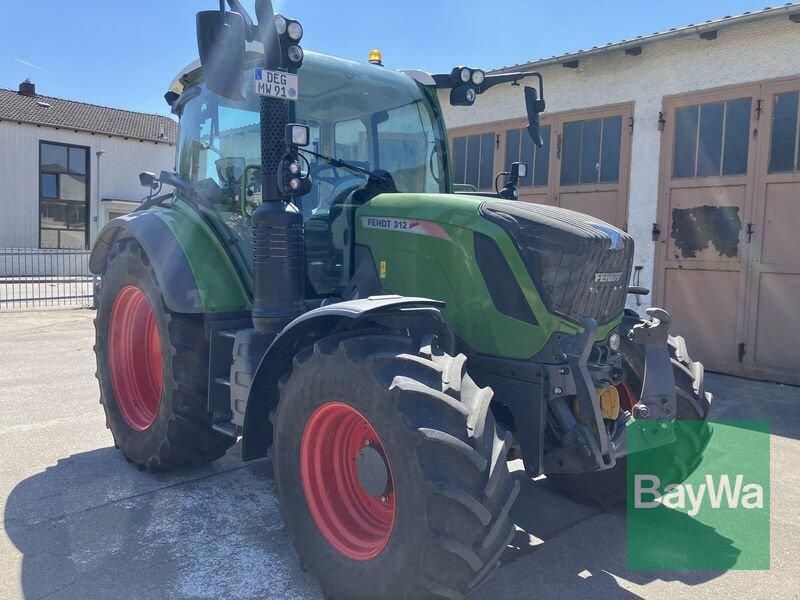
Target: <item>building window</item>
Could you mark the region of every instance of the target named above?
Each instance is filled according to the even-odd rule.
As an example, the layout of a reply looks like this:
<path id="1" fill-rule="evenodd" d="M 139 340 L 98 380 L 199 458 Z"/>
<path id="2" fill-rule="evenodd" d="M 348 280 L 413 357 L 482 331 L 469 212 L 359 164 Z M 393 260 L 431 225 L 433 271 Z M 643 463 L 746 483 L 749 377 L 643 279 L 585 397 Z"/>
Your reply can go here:
<path id="1" fill-rule="evenodd" d="M 798 117 L 800 110 L 800 92 L 795 91 L 775 95 L 773 99 L 773 115 L 772 119 L 769 168 L 769 173 L 789 172 L 800 169 L 800 125 Z"/>
<path id="2" fill-rule="evenodd" d="M 40 248 L 75 248 L 84 249 L 88 247 L 88 219 L 89 191 L 88 168 L 88 148 L 49 142 L 40 142 L 39 173 Z"/>
<path id="3" fill-rule="evenodd" d="M 617 183 L 619 179 L 619 170 L 622 117 L 618 115 L 599 119 L 564 122 L 562 145 L 560 185 L 580 185 L 604 183 Z"/>
<path id="4" fill-rule="evenodd" d="M 749 128 L 752 98 L 741 98 L 728 101 L 694 105 L 677 108 L 675 114 L 675 137 L 673 153 L 673 178 L 685 178 L 741 175 L 746 173 L 749 149 Z"/>
<path id="5" fill-rule="evenodd" d="M 453 138 L 454 183 L 471 185 L 480 190 L 494 190 L 494 172 L 495 133 L 488 133 Z"/>
<path id="6" fill-rule="evenodd" d="M 543 144 L 541 148 L 536 147 L 526 129 L 515 129 L 506 131 L 506 161 L 505 170 L 510 171 L 512 162 L 524 162 L 528 164 L 528 173 L 525 178 L 520 178 L 519 185 L 523 187 L 531 186 L 538 187 L 544 187 L 548 186 L 551 130 L 551 125 L 545 125 L 540 128 Z"/>

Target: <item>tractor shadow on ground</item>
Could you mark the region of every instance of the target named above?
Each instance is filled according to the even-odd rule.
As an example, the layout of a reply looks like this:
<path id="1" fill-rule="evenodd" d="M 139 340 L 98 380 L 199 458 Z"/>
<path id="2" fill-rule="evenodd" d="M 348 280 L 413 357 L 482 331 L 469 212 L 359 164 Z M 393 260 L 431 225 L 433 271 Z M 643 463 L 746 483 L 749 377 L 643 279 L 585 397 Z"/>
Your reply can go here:
<path id="1" fill-rule="evenodd" d="M 22 555 L 6 577 L 20 577 L 17 585 L 25 599 L 56 598 L 91 600 L 113 598 L 137 599 L 206 597 L 215 598 L 290 598 L 317 600 L 320 596 L 316 584 L 302 570 L 286 534 L 273 489 L 271 468 L 268 460 L 242 464 L 238 445 L 213 464 L 175 474 L 149 474 L 127 463 L 114 447 L 73 454 L 18 483 L 6 500 L 3 532 Z"/>
<path id="2" fill-rule="evenodd" d="M 535 590 L 548 589 L 548 598 L 597 597 L 627 599 L 640 598 L 637 594 L 620 587 L 615 576 L 638 585 L 644 585 L 656 580 L 675 581 L 691 586 L 705 583 L 718 577 L 726 571 L 634 571 L 627 568 L 626 510 L 624 505 L 607 510 L 594 503 L 575 500 L 546 478 L 530 479 L 518 463 L 511 462 L 512 476 L 521 483 L 520 494 L 510 515 L 518 530 L 501 559 L 502 569 L 476 594 L 476 598 L 528 598 Z M 689 531 L 703 539 L 703 549 L 711 549 L 723 564 L 733 568 L 740 553 L 731 540 L 718 534 L 716 530 L 676 511 L 671 526 L 676 530 Z M 521 591 L 507 589 L 504 580 L 527 582 Z M 654 553 L 663 553 L 663 548 L 654 548 Z M 543 560 L 537 560 L 537 552 Z"/>

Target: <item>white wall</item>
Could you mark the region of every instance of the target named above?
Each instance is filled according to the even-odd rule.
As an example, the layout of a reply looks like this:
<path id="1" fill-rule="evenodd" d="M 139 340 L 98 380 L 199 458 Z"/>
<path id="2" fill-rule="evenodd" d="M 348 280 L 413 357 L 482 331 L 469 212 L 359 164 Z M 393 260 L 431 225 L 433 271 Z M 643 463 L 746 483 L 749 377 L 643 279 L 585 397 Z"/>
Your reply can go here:
<path id="1" fill-rule="evenodd" d="M 626 56 L 622 49 L 588 58 L 581 58 L 579 69 L 570 69 L 557 65 L 542 68 L 548 113 L 634 101 L 635 126 L 632 142 L 628 229 L 636 242 L 635 264 L 644 266 L 641 278 L 641 285 L 652 287 L 654 244 L 651 239 L 651 228 L 656 219 L 660 141 L 657 122 L 663 96 L 800 74 L 800 24 L 791 23 L 784 13 L 781 16 L 721 29 L 716 40 L 706 41 L 693 34 L 643 46 L 641 56 Z M 522 87 L 503 85 L 482 94 L 472 108 L 450 107 L 446 93 L 440 94 L 447 125 L 451 128 L 525 116 Z M 525 60 L 526 52 L 521 42 L 519 56 L 508 57 L 508 64 Z M 667 225 L 661 222 L 662 232 Z"/>
<path id="2" fill-rule="evenodd" d="M 91 202 L 90 231 L 91 241 L 95 238 L 97 225 L 93 220 L 95 204 L 97 200 L 97 151 L 105 151 L 100 160 L 100 197 L 131 200 L 144 198 L 146 190 L 139 185 L 138 174 L 143 171 L 173 170 L 175 160 L 175 146 L 164 143 L 143 142 L 100 134 L 79 133 L 74 131 L 0 121 L 0 247 L 34 247 L 38 246 L 39 140 L 88 146 L 90 155 L 90 192 Z"/>

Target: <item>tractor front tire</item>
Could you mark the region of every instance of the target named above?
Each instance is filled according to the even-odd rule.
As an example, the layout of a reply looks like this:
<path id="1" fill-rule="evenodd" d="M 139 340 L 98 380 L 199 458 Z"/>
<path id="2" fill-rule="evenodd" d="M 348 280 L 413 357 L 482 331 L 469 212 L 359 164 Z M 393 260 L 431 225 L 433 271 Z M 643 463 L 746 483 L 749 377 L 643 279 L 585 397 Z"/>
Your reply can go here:
<path id="1" fill-rule="evenodd" d="M 685 340 L 680 336 L 669 336 L 668 344 L 674 376 L 677 405 L 676 420 L 694 420 L 707 421 L 713 396 L 703 388 L 704 370 L 701 363 L 692 361 L 687 352 Z M 607 510 L 625 502 L 627 493 L 627 457 L 621 457 L 611 469 L 586 473 L 560 473 L 548 474 L 547 478 L 575 498 L 597 503 Z M 702 459 L 705 448 L 710 438 L 710 429 L 706 423 L 699 428 L 683 427 L 676 428 L 678 438 L 674 443 L 647 451 L 660 454 L 672 453 L 672 460 L 668 478 L 670 482 L 679 483 L 684 481 L 696 470 Z M 632 396 L 634 403 L 640 395 L 644 372 L 644 355 L 642 347 L 624 339 L 621 351 L 628 378 L 626 382 L 618 386 L 621 397 Z"/>
<path id="2" fill-rule="evenodd" d="M 323 339 L 295 356 L 291 372 L 281 381 L 279 402 L 271 417 L 275 433 L 272 457 L 275 480 L 286 524 L 303 564 L 317 579 L 327 597 L 339 600 L 459 600 L 492 574 L 515 530 L 508 516 L 520 484 L 511 478 L 505 461 L 512 437 L 497 426 L 490 410 L 492 390 L 478 388 L 466 373 L 464 355 L 452 357 L 423 342 L 421 349 L 405 336 L 369 333 Z"/>
<path id="3" fill-rule="evenodd" d="M 134 239 L 126 239 L 117 243 L 111 252 L 103 277 L 95 322 L 97 375 L 108 427 L 116 445 L 127 459 L 143 469 L 158 471 L 201 465 L 223 456 L 235 440 L 212 429 L 207 410 L 208 350 L 202 318 L 172 313 L 165 305 L 155 273 L 147 255 Z"/>

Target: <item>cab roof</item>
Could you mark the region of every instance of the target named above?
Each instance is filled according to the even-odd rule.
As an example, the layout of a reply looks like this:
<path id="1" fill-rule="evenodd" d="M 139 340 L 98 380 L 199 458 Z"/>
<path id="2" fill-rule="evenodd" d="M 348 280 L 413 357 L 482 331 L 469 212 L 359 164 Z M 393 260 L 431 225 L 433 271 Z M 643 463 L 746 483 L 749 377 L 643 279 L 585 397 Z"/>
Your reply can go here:
<path id="1" fill-rule="evenodd" d="M 397 71 L 370 64 L 310 51 L 305 51 L 304 63 L 315 63 L 327 61 L 340 63 L 344 67 L 348 67 L 374 76 L 377 72 L 370 69 L 380 69 L 380 73 L 385 77 L 397 77 L 399 81 L 409 77 L 424 85 L 435 85 L 430 74 L 418 70 Z M 179 95 L 183 93 L 187 83 L 201 77 L 202 69 L 199 59 L 195 59 L 183 68 L 173 80 L 170 85 L 168 90 Z M 257 42 L 246 42 L 247 62 L 255 60 L 264 54 L 262 45 Z"/>

